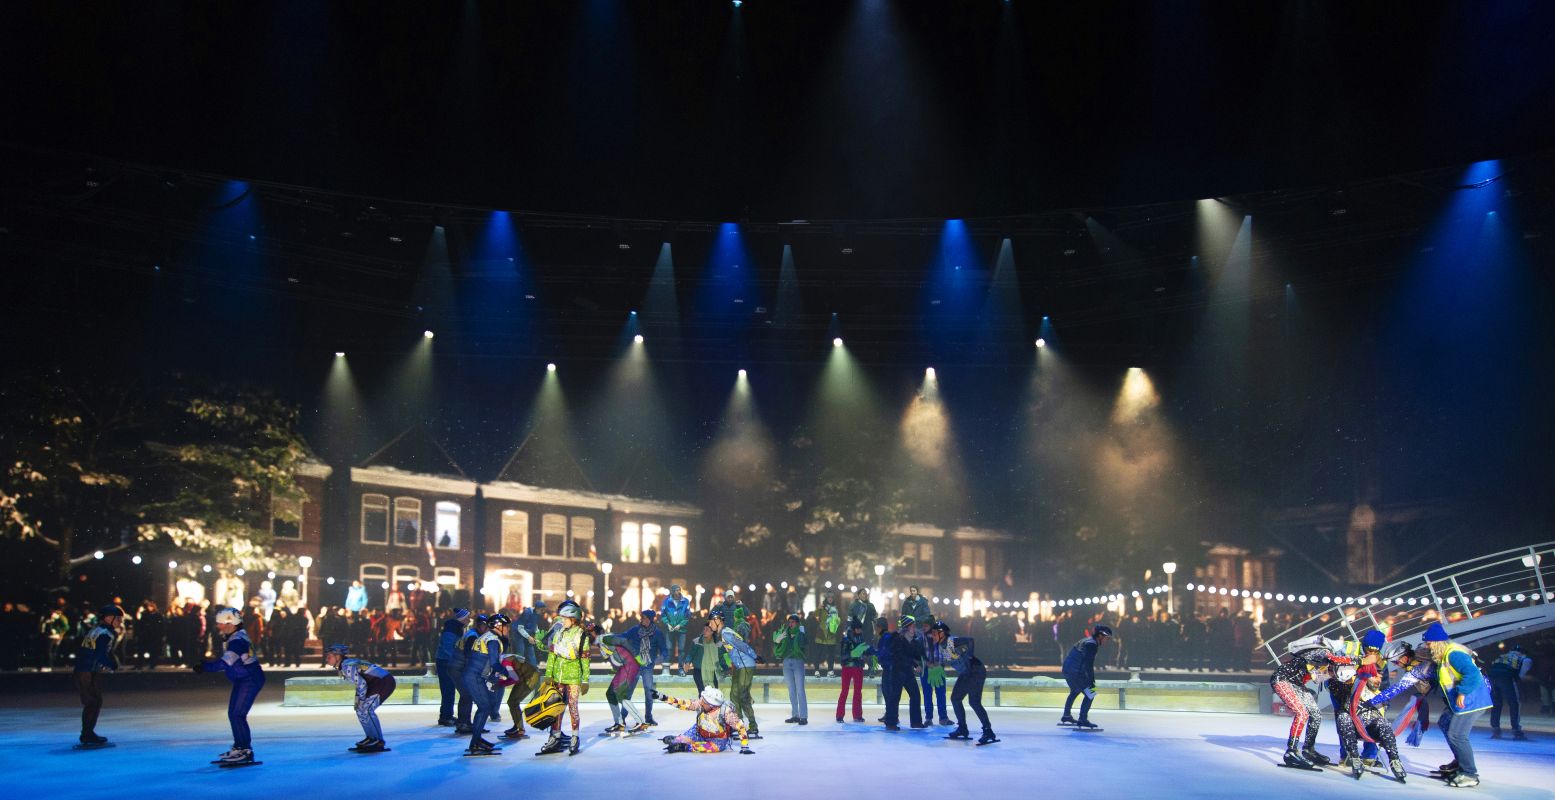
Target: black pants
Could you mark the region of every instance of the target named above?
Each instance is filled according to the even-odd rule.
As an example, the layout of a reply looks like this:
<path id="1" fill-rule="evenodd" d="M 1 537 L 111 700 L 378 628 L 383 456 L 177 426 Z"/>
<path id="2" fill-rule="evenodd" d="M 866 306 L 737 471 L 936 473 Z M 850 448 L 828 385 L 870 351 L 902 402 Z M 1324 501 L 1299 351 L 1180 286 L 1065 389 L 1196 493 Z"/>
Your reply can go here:
<path id="1" fill-rule="evenodd" d="M 704 677 L 699 665 L 693 662 L 692 675 L 699 695 L 709 684 L 715 688 L 719 688 L 719 678 L 717 673 Z"/>
<path id="2" fill-rule="evenodd" d="M 1064 706 L 1064 717 L 1070 717 L 1073 703 L 1076 698 L 1082 696 L 1086 690 L 1090 688 L 1090 682 L 1066 674 L 1065 678 L 1070 690 Z M 1082 701 L 1079 720 L 1088 720 L 1088 712 L 1094 699 L 1086 695 Z"/>
<path id="3" fill-rule="evenodd" d="M 992 733 L 991 723 L 982 703 L 982 696 L 986 675 L 986 668 L 979 662 L 974 661 L 965 672 L 958 675 L 951 692 L 952 702 L 956 716 L 959 731 L 968 731 L 966 714 L 963 704 L 964 699 L 968 703 L 979 720 L 984 733 Z"/>
<path id="4" fill-rule="evenodd" d="M 83 740 L 95 736 L 95 726 L 98 720 L 102 704 L 101 684 L 98 673 L 92 672 L 75 672 L 75 680 L 83 706 L 81 736 Z"/>
<path id="5" fill-rule="evenodd" d="M 899 724 L 899 716 L 901 696 L 904 689 L 909 697 L 910 724 L 915 727 L 922 727 L 923 719 L 917 677 L 910 671 L 888 673 L 884 683 L 886 694 L 886 715 L 885 724 L 894 726 Z"/>

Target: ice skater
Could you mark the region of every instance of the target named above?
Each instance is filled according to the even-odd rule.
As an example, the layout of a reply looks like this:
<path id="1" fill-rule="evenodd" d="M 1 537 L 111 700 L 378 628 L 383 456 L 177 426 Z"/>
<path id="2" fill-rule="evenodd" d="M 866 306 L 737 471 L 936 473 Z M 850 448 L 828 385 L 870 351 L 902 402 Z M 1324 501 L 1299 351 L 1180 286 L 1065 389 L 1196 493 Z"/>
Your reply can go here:
<path id="1" fill-rule="evenodd" d="M 539 649 L 547 654 L 545 678 L 564 696 L 572 731 L 570 740 L 563 741 L 561 714 L 556 716 L 549 739 L 536 755 L 556 754 L 567 748 L 570 755 L 577 755 L 580 747 L 579 733 L 580 725 L 579 700 L 588 689 L 590 641 L 582 625 L 581 608 L 570 601 L 562 604 L 558 610 L 558 622 L 536 643 Z"/>
<path id="2" fill-rule="evenodd" d="M 762 662 L 761 658 L 736 630 L 726 625 L 725 612 L 715 610 L 709 620 L 709 625 L 727 654 L 731 665 L 730 698 L 734 707 L 745 720 L 750 739 L 761 739 L 751 696 L 751 687 L 756 665 Z"/>
<path id="3" fill-rule="evenodd" d="M 906 616 L 898 620 L 898 630 L 882 639 L 883 645 L 876 649 L 889 652 L 889 664 L 884 656 L 880 659 L 882 667 L 889 678 L 885 700 L 886 704 L 885 729 L 889 731 L 900 731 L 899 723 L 901 696 L 905 690 L 909 700 L 910 728 L 921 729 L 929 726 L 924 721 L 919 691 L 918 678 L 924 653 L 921 643 L 914 638 L 914 621 Z"/>
<path id="4" fill-rule="evenodd" d="M 1346 712 L 1352 715 L 1353 722 L 1358 730 L 1365 733 L 1371 745 L 1379 745 L 1388 757 L 1390 771 L 1398 782 L 1405 783 L 1407 774 L 1399 754 L 1397 742 L 1393 729 L 1386 717 L 1386 706 L 1370 706 L 1365 702 L 1381 693 L 1381 676 L 1377 666 L 1367 664 L 1357 670 L 1356 683 L 1351 703 Z"/>
<path id="5" fill-rule="evenodd" d="M 466 691 L 463 678 L 464 670 L 474 643 L 487 629 L 488 614 L 479 614 L 474 617 L 455 645 L 454 656 L 450 661 L 457 697 L 457 708 L 455 724 L 455 736 L 466 736 L 472 733 L 471 721 L 473 710 L 473 697 Z M 477 733 L 486 733 L 482 730 Z"/>
<path id="6" fill-rule="evenodd" d="M 1103 624 L 1095 624 L 1090 635 L 1083 638 L 1073 646 L 1064 661 L 1062 669 L 1069 691 L 1059 725 L 1071 725 L 1077 730 L 1099 730 L 1098 726 L 1091 722 L 1088 716 L 1089 710 L 1096 696 L 1094 670 L 1095 659 L 1100 647 L 1112 636 L 1112 628 Z M 1083 696 L 1078 720 L 1072 716 L 1072 709 L 1075 698 Z"/>
<path id="7" fill-rule="evenodd" d="M 497 712 L 501 702 L 502 688 L 496 676 L 503 653 L 503 644 L 498 632 L 508 624 L 508 619 L 500 614 L 477 616 L 476 625 L 480 632 L 467 653 L 461 678 L 466 693 L 472 700 L 474 711 L 470 743 L 464 754 L 468 756 L 496 755 L 495 744 L 482 738 L 486 722 Z"/>
<path id="8" fill-rule="evenodd" d="M 116 671 L 119 665 L 114 652 L 121 634 L 124 611 L 116 605 L 108 605 L 99 610 L 96 624 L 83 638 L 76 656 L 74 678 L 82 704 L 81 727 L 77 749 L 87 749 L 111 746 L 107 738 L 97 734 L 95 729 L 103 702 L 101 674 Z"/>
<path id="9" fill-rule="evenodd" d="M 1315 694 L 1304 686 L 1310 681 L 1326 679 L 1335 666 L 1352 664 L 1352 659 L 1335 651 L 1342 642 L 1328 642 L 1315 637 L 1291 643 L 1288 647 L 1292 657 L 1274 670 L 1270 678 L 1271 688 L 1293 715 L 1282 766 L 1305 769 L 1316 769 L 1333 762 L 1316 751 L 1315 745 L 1321 723 L 1321 717 Z"/>
<path id="10" fill-rule="evenodd" d="M 1489 665 L 1487 675 L 1491 685 L 1492 705 L 1490 720 L 1493 740 L 1501 738 L 1501 714 L 1504 705 L 1509 709 L 1513 740 L 1526 740 L 1521 724 L 1520 711 L 1520 685 L 1530 672 L 1533 660 L 1525 654 L 1521 645 L 1513 643 L 1508 650 Z"/>
<path id="11" fill-rule="evenodd" d="M 937 707 L 939 725 L 946 726 L 953 724 L 947 711 L 947 677 L 944 665 L 946 654 L 937 652 L 939 646 L 929 634 L 934 625 L 938 624 L 930 614 L 921 616 L 913 615 L 917 621 L 922 648 L 924 652 L 923 669 L 920 678 L 920 689 L 922 693 L 925 722 L 932 723 L 935 719 L 934 713 Z M 921 597 L 917 598 L 926 603 Z"/>
<path id="12" fill-rule="evenodd" d="M 975 639 L 951 636 L 949 625 L 941 621 L 934 623 L 927 635 L 933 647 L 930 652 L 937 660 L 936 664 L 942 671 L 947 666 L 956 670 L 956 679 L 951 695 L 957 721 L 955 730 L 944 738 L 965 740 L 970 739 L 964 702 L 970 705 L 981 726 L 981 735 L 977 743 L 981 746 L 999 742 L 982 702 L 982 697 L 986 674 L 985 665 L 975 656 Z"/>
<path id="13" fill-rule="evenodd" d="M 655 688 L 655 675 L 657 667 L 667 651 L 667 641 L 663 630 L 658 626 L 656 612 L 650 608 L 642 611 L 640 615 L 640 623 L 624 631 L 621 635 L 632 641 L 631 649 L 635 655 L 640 668 L 637 673 L 637 678 L 644 685 L 644 721 L 651 726 L 656 725 L 653 715 L 653 700 Z"/>
<path id="14" fill-rule="evenodd" d="M 394 677 L 384 668 L 363 659 L 349 658 L 349 647 L 345 644 L 333 644 L 325 650 L 324 661 L 326 666 L 337 671 L 340 677 L 353 685 L 355 694 L 353 707 L 365 734 L 364 738 L 349 749 L 353 752 L 364 753 L 384 752 L 388 750 L 376 711 L 392 694 L 396 685 Z"/>
<path id="15" fill-rule="evenodd" d="M 808 725 L 808 708 L 805 684 L 807 638 L 805 628 L 801 625 L 802 617 L 797 613 L 790 613 L 785 625 L 777 628 L 772 635 L 775 657 L 781 664 L 791 707 L 791 716 L 784 723 Z"/>
<path id="16" fill-rule="evenodd" d="M 754 754 L 749 745 L 749 735 L 738 711 L 727 701 L 720 690 L 710 687 L 703 690 L 695 700 L 685 701 L 656 692 L 656 699 L 680 709 L 696 714 L 693 726 L 679 736 L 667 736 L 663 738 L 666 752 L 718 753 L 733 749 L 733 735 L 738 733 L 740 754 Z"/>
<path id="17" fill-rule="evenodd" d="M 257 764 L 252 747 L 251 733 L 247 716 L 265 683 L 265 676 L 260 662 L 253 654 L 253 645 L 243 627 L 240 611 L 225 607 L 216 614 L 216 625 L 224 641 L 223 653 L 219 659 L 196 664 L 193 668 L 196 672 L 224 672 L 231 683 L 228 711 L 228 715 L 233 737 L 233 747 L 213 762 L 223 767 L 237 767 Z"/>
<path id="18" fill-rule="evenodd" d="M 619 734 L 626 736 L 634 735 L 645 731 L 650 727 L 631 699 L 641 666 L 641 657 L 632 650 L 632 645 L 638 641 L 623 635 L 607 634 L 599 639 L 601 649 L 609 662 L 616 670 L 606 691 L 606 698 L 612 713 L 612 725 L 605 729 L 604 735 Z M 636 721 L 630 726 L 626 725 L 628 714 Z"/>
<path id="19" fill-rule="evenodd" d="M 1355 721 L 1350 712 L 1353 692 L 1358 680 L 1353 669 L 1347 667 L 1335 670 L 1327 685 L 1341 746 L 1340 760 L 1346 762 L 1357 754 L 1349 748 L 1360 743 L 1355 726 Z M 1342 653 L 1361 664 L 1375 663 L 1382 647 L 1387 643 L 1386 634 L 1379 630 L 1368 631 L 1359 641 L 1345 640 Z M 1375 742 L 1366 742 L 1359 753 L 1363 765 L 1373 766 L 1377 764 L 1377 748 Z"/>
<path id="20" fill-rule="evenodd" d="M 505 652 L 500 662 L 501 669 L 499 682 L 508 692 L 508 708 L 514 724 L 501 734 L 503 739 L 513 741 L 529 737 L 524 728 L 524 703 L 537 689 L 540 683 L 540 674 L 538 668 L 519 653 Z M 527 630 L 517 625 L 512 625 L 510 630 L 527 638 Z"/>
<path id="21" fill-rule="evenodd" d="M 453 727 L 459 721 L 468 721 L 468 701 L 464 700 L 461 704 L 467 709 L 455 720 L 455 701 L 461 694 L 457 686 L 462 669 L 463 651 L 463 641 L 471 612 L 464 608 L 453 608 L 443 623 L 435 656 L 435 669 L 439 684 L 440 698 L 438 726 Z"/>
<path id="22" fill-rule="evenodd" d="M 1475 663 L 1473 650 L 1452 642 L 1441 622 L 1433 622 L 1423 635 L 1421 648 L 1416 652 L 1428 654 L 1430 663 L 1418 664 L 1406 672 L 1392 685 L 1367 701 L 1368 705 L 1382 706 L 1398 695 L 1422 685 L 1439 690 L 1447 708 L 1436 724 L 1447 740 L 1454 759 L 1439 768 L 1438 773 L 1451 787 L 1470 788 L 1479 785 L 1480 781 L 1470 736 L 1474 723 L 1491 705 L 1488 682 Z"/>
<path id="23" fill-rule="evenodd" d="M 840 645 L 839 658 L 842 670 L 841 682 L 836 711 L 836 722 L 843 723 L 850 687 L 852 692 L 852 722 L 864 722 L 862 711 L 862 687 L 864 680 L 864 670 L 874 649 L 865 638 L 862 622 L 855 620 L 850 623 L 850 629 L 843 637 Z"/>

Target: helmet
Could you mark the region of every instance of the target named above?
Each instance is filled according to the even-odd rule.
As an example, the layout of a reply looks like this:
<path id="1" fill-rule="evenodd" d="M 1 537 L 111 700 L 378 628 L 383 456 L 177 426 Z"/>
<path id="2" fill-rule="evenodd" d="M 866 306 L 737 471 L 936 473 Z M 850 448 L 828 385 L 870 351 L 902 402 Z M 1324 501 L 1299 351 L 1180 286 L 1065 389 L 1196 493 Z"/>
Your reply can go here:
<path id="1" fill-rule="evenodd" d="M 947 623 L 940 621 L 934 623 L 929 630 L 942 632 L 948 636 L 950 633 L 950 628 Z"/>
<path id="2" fill-rule="evenodd" d="M 902 615 L 898 621 L 898 628 L 910 626 L 916 623 L 916 619 L 912 616 Z"/>
<path id="3" fill-rule="evenodd" d="M 579 619 L 581 616 L 580 608 L 575 604 L 563 604 L 558 611 L 558 615 L 565 618 Z"/>
<path id="4" fill-rule="evenodd" d="M 1104 624 L 1098 624 L 1093 627 L 1092 636 L 1107 636 L 1109 637 L 1114 635 L 1113 630 L 1108 626 Z"/>
<path id="5" fill-rule="evenodd" d="M 797 613 L 790 613 L 787 618 L 788 620 L 797 621 L 802 621 L 802 616 Z"/>
<path id="6" fill-rule="evenodd" d="M 324 651 L 324 655 L 335 654 L 343 657 L 349 654 L 349 647 L 347 644 L 337 643 L 328 646 Z"/>
<path id="7" fill-rule="evenodd" d="M 501 613 L 497 613 L 488 617 L 487 622 L 488 627 L 494 627 L 500 625 L 506 626 L 512 623 L 509 617 Z"/>
<path id="8" fill-rule="evenodd" d="M 724 611 L 720 609 L 712 611 L 709 615 L 709 620 L 715 619 L 723 622 L 726 618 L 726 615 Z"/>
<path id="9" fill-rule="evenodd" d="M 700 693 L 700 698 L 705 702 L 711 705 L 722 706 L 726 700 L 724 695 L 719 689 L 712 687 L 707 687 Z"/>
<path id="10" fill-rule="evenodd" d="M 1409 642 L 1403 641 L 1394 641 L 1384 646 L 1381 651 L 1381 655 L 1383 659 L 1389 662 L 1396 662 L 1404 658 L 1413 658 L 1414 652 L 1414 648 Z"/>
<path id="11" fill-rule="evenodd" d="M 115 604 L 111 604 L 101 608 L 98 612 L 97 616 L 101 619 L 111 617 L 124 617 L 125 613 L 122 608 Z"/>
<path id="12" fill-rule="evenodd" d="M 490 625 L 490 615 L 483 613 L 475 615 L 474 623 L 478 625 Z"/>
<path id="13" fill-rule="evenodd" d="M 236 609 L 230 608 L 223 608 L 216 614 L 216 624 L 223 624 L 240 625 L 242 621 L 241 615 Z"/>

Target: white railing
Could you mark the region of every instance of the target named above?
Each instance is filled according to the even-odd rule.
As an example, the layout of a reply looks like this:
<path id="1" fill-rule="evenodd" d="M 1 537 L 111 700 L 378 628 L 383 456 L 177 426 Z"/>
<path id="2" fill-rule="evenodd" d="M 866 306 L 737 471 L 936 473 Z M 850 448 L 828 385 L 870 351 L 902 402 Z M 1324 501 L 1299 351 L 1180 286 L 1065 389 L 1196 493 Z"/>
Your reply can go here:
<path id="1" fill-rule="evenodd" d="M 1438 620 L 1446 624 L 1524 607 L 1555 604 L 1555 574 L 1545 574 L 1541 562 L 1548 560 L 1555 566 L 1555 541 L 1498 552 L 1443 567 L 1344 600 L 1262 642 L 1272 663 L 1280 661 L 1290 641 L 1315 635 L 1355 639 L 1372 629 L 1389 628 L 1391 640 L 1410 638 Z"/>

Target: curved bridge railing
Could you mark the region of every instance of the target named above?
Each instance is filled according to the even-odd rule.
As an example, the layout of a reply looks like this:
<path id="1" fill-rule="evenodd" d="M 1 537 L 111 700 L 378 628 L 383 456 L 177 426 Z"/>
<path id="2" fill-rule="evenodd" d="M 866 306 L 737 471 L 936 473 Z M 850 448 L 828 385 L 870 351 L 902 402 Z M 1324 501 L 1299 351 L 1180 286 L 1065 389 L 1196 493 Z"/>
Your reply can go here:
<path id="1" fill-rule="evenodd" d="M 1362 596 L 1349 597 L 1278 634 L 1262 644 L 1272 664 L 1279 661 L 1290 641 L 1315 635 L 1336 638 L 1357 638 L 1373 628 L 1389 630 L 1390 640 L 1409 639 L 1422 633 L 1433 622 L 1442 621 L 1455 641 L 1472 647 L 1545 628 L 1555 627 L 1555 571 L 1544 566 L 1545 561 L 1555 568 L 1555 541 L 1495 553 L 1440 568 L 1367 592 Z"/>

